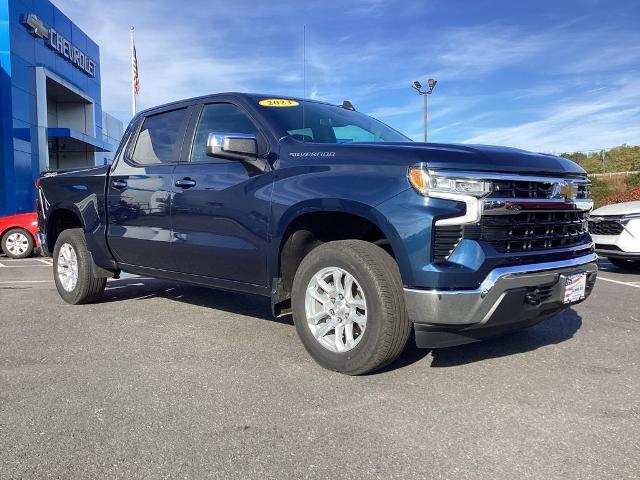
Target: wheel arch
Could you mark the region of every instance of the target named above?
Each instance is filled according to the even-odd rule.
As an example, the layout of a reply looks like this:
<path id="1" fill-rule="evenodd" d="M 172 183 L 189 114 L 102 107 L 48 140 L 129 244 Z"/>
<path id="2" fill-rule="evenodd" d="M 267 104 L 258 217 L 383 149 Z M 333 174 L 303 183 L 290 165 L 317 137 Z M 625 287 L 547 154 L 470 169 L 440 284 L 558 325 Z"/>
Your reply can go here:
<path id="1" fill-rule="evenodd" d="M 17 224 L 19 225 L 11 225 L 7 227 L 3 227 L 3 231 L 0 231 L 0 241 L 2 240 L 7 232 L 13 229 L 19 229 L 25 231 L 30 237 L 34 242 L 34 246 L 36 242 L 36 239 L 30 230 L 22 225 Z"/>
<path id="2" fill-rule="evenodd" d="M 62 231 L 73 228 L 85 228 L 82 216 L 73 203 L 68 205 L 60 204 L 50 209 L 45 227 L 45 234 L 47 244 L 52 251 L 58 237 Z"/>
<path id="3" fill-rule="evenodd" d="M 374 206 L 342 199 L 322 199 L 302 202 L 291 207 L 281 216 L 272 236 L 270 260 L 270 269 L 272 281 L 272 302 L 276 316 L 287 308 L 290 297 L 293 276 L 303 258 L 315 247 L 328 241 L 346 239 L 358 239 L 377 244 L 387 251 L 397 262 L 402 276 L 403 269 L 409 264 L 400 236 L 396 230 Z M 341 234 L 335 229 L 347 225 L 347 230 Z"/>

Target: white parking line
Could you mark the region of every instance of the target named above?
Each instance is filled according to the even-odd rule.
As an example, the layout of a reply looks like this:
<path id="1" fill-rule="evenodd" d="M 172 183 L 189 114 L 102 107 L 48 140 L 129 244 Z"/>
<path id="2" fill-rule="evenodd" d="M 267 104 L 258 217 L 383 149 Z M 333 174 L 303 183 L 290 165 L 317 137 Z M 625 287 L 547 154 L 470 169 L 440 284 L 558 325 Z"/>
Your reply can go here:
<path id="1" fill-rule="evenodd" d="M 610 282 L 618 284 L 626 285 L 631 287 L 640 288 L 640 285 L 632 283 L 619 281 L 617 280 L 609 279 L 604 277 L 600 276 L 598 276 L 598 280 L 601 280 Z"/>
<path id="2" fill-rule="evenodd" d="M 52 266 L 52 262 L 50 260 L 42 259 L 35 259 L 38 261 L 42 263 L 43 263 L 48 266 Z"/>
<path id="3" fill-rule="evenodd" d="M 46 265 L 39 264 L 33 265 L 34 264 L 28 265 L 10 265 L 2 264 L 4 265 L 0 265 L 0 267 L 5 268 L 32 268 L 50 266 L 52 266 L 48 264 Z"/>
<path id="4" fill-rule="evenodd" d="M 52 280 L 16 280 L 12 281 L 0 281 L 0 284 L 7 284 L 26 283 L 50 283 L 54 281 Z"/>
<path id="5" fill-rule="evenodd" d="M 0 263 L 0 268 L 5 267 L 6 267 L 4 264 Z"/>

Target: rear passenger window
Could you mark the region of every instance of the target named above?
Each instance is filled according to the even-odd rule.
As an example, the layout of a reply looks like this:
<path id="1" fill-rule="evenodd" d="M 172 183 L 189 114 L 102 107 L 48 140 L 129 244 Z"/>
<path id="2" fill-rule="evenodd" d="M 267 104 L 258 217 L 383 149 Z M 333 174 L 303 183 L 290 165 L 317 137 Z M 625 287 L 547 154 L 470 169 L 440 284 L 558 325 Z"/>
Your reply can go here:
<path id="1" fill-rule="evenodd" d="M 170 163 L 175 163 L 179 161 L 184 133 L 188 119 L 187 108 L 180 109 L 149 116 L 145 118 L 134 148 L 132 159 L 137 164 L 146 165 Z"/>

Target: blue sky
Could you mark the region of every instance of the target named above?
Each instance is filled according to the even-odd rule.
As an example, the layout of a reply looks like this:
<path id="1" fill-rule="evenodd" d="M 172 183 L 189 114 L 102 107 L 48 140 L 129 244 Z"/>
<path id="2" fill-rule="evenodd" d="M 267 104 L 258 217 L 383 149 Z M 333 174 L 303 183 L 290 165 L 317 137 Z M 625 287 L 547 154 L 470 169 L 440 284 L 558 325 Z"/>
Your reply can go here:
<path id="1" fill-rule="evenodd" d="M 307 32 L 306 96 L 338 103 L 350 99 L 358 110 L 375 116 L 419 141 L 422 137 L 422 100 L 410 87 L 413 80 L 434 77 L 439 83 L 429 101 L 429 141 L 500 144 L 553 153 L 604 148 L 622 144 L 640 144 L 640 2 L 631 0 L 445 1 L 403 2 L 376 0 L 347 1 L 145 0 L 53 0 L 67 14 L 101 46 L 103 108 L 125 121 L 130 119 L 130 76 L 129 25 L 135 25 L 141 88 L 138 106 L 146 107 L 186 97 L 222 91 L 244 91 L 303 96 L 303 24 Z"/>

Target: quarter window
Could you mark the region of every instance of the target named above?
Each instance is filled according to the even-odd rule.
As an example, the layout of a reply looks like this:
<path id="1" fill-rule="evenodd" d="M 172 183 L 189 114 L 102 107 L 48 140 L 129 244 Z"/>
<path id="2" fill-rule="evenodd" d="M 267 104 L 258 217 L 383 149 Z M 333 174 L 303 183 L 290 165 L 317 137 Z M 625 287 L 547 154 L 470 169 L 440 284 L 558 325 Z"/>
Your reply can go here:
<path id="1" fill-rule="evenodd" d="M 187 108 L 183 108 L 146 117 L 138 136 L 132 158 L 136 164 L 144 165 L 175 163 L 179 161 L 185 127 L 188 120 Z"/>
<path id="2" fill-rule="evenodd" d="M 205 162 L 213 160 L 206 152 L 206 145 L 208 136 L 210 132 L 223 133 L 236 133 L 257 135 L 257 130 L 255 126 L 246 114 L 235 105 L 227 103 L 218 103 L 214 104 L 205 105 L 202 111 L 196 131 L 191 157 L 191 162 Z"/>

